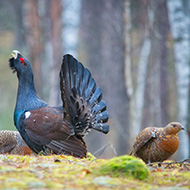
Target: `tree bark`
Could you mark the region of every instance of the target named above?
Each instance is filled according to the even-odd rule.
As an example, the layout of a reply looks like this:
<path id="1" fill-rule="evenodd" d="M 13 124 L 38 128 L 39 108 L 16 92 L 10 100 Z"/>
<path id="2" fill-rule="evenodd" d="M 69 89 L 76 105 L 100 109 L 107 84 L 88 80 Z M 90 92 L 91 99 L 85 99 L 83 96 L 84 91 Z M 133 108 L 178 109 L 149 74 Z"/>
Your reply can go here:
<path id="1" fill-rule="evenodd" d="M 25 10 L 26 8 L 25 17 L 25 22 L 27 37 L 27 42 L 29 49 L 29 60 L 33 67 L 33 70 L 35 78 L 35 85 L 37 90 L 40 96 L 42 93 L 42 76 L 41 61 L 41 57 L 43 48 L 41 34 L 41 30 L 39 21 L 38 8 L 38 1 L 36 0 L 28 0 L 26 1 L 25 2 Z"/>
<path id="2" fill-rule="evenodd" d="M 26 34 L 24 26 L 23 18 L 24 14 L 23 7 L 23 1 L 21 0 L 17 0 L 16 2 L 13 0 L 9 0 L 7 5 L 9 8 L 13 18 L 14 22 L 14 38 L 15 36 L 14 43 L 14 47 L 17 47 L 18 50 L 22 48 L 22 49 L 26 48 L 26 38 L 25 34 Z"/>
<path id="3" fill-rule="evenodd" d="M 141 4 L 140 9 L 141 15 L 140 22 L 144 28 L 140 29 L 142 30 L 142 34 L 140 39 L 144 41 L 143 42 L 139 49 L 140 49 L 138 55 L 138 56 L 133 57 L 133 61 L 137 57 L 139 58 L 138 59 L 136 67 L 136 73 L 134 73 L 134 81 L 135 81 L 133 85 L 134 93 L 130 101 L 130 117 L 131 115 L 130 124 L 131 128 L 130 133 L 131 142 L 133 143 L 134 139 L 138 133 L 139 133 L 142 128 L 143 114 L 143 109 L 146 98 L 145 96 L 146 82 L 146 77 L 148 70 L 148 63 L 150 54 L 151 46 L 151 42 L 149 34 L 149 28 L 151 24 L 148 12 L 148 1 L 143 1 Z"/>
<path id="4" fill-rule="evenodd" d="M 176 65 L 177 91 L 178 89 L 178 120 L 187 128 L 188 101 L 188 93 L 189 77 L 190 71 L 189 64 L 190 58 L 189 54 L 190 50 L 190 44 L 189 25 L 189 18 L 187 18 L 183 11 L 183 5 L 181 0 L 177 0 L 173 1 L 171 0 L 167 0 L 167 4 L 169 15 L 169 20 L 171 28 L 171 32 L 174 40 L 174 49 Z M 184 132 L 179 134 L 180 137 L 179 154 L 180 159 L 184 159 L 188 157 L 189 155 L 188 150 L 188 146 L 183 146 L 188 143 L 188 138 L 189 138 L 186 132 Z"/>
<path id="5" fill-rule="evenodd" d="M 169 109 L 168 111 L 169 103 L 168 99 L 169 95 L 168 79 L 169 81 L 168 72 L 169 67 L 168 54 L 168 48 L 167 46 L 169 33 L 168 18 L 166 3 L 166 0 L 160 0 L 153 4 L 149 3 L 149 11 L 151 11 L 151 14 L 148 14 L 150 22 L 149 23 L 149 30 L 150 34 L 149 34 L 151 42 L 151 47 L 147 69 L 145 89 L 144 104 L 143 111 L 142 124 L 142 128 L 149 126 L 164 126 L 170 121 L 169 114 Z M 160 14 L 160 10 L 162 10 L 162 14 Z"/>
<path id="6" fill-rule="evenodd" d="M 125 0 L 124 6 L 125 4 L 124 11 L 124 25 L 125 23 L 124 30 L 124 34 L 125 52 L 125 56 L 124 65 L 125 71 L 124 69 L 125 76 L 125 80 L 126 88 L 127 92 L 126 92 L 128 97 L 131 98 L 131 97 L 133 93 L 132 76 L 131 53 L 131 17 L 130 4 L 130 0 Z"/>
<path id="7" fill-rule="evenodd" d="M 49 2 L 50 4 L 50 21 L 51 35 L 51 39 L 53 55 L 53 62 L 51 65 L 51 79 L 50 77 L 51 88 L 49 102 L 52 105 L 59 105 L 60 103 L 60 99 L 59 79 L 59 72 L 62 59 L 62 18 L 61 20 L 62 14 L 62 8 L 61 1 L 59 0 L 54 0 Z"/>
<path id="8" fill-rule="evenodd" d="M 157 11 L 156 16 L 158 21 L 157 22 L 157 30 L 160 36 L 159 43 L 159 50 L 158 55 L 159 53 L 160 71 L 160 92 L 161 120 L 161 126 L 165 126 L 169 121 L 169 117 L 168 108 L 169 107 L 168 102 L 169 93 L 168 90 L 168 66 L 167 68 L 168 62 L 168 51 L 167 44 L 169 33 L 169 28 L 168 13 L 167 9 L 166 0 L 161 0 L 157 1 Z M 162 14 L 160 16 L 160 10 L 162 10 Z"/>
<path id="9" fill-rule="evenodd" d="M 138 64 L 137 78 L 137 82 L 135 94 L 131 101 L 132 122 L 131 123 L 131 138 L 134 139 L 136 135 L 140 132 L 141 128 L 142 121 L 143 117 L 144 98 L 146 79 L 146 74 L 148 70 L 148 60 L 150 52 L 151 44 L 150 39 L 147 37 L 146 37 L 142 46 Z"/>

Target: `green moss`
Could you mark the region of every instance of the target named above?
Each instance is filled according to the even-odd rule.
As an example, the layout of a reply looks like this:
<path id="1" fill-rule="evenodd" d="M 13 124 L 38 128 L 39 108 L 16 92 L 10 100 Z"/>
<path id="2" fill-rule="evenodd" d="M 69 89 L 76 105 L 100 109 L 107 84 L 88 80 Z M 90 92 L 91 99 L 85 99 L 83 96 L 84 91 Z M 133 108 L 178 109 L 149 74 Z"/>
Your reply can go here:
<path id="1" fill-rule="evenodd" d="M 87 154 L 87 158 L 86 159 L 90 161 L 95 160 L 97 158 L 89 152 Z"/>
<path id="2" fill-rule="evenodd" d="M 148 177 L 149 171 L 145 163 L 141 160 L 137 158 L 131 157 L 133 156 L 123 155 L 125 156 L 121 156 L 113 158 L 104 163 L 100 168 L 100 170 L 101 174 L 106 175 L 110 175 L 116 177 L 124 176 L 129 177 L 136 178 L 142 180 L 146 179 Z"/>

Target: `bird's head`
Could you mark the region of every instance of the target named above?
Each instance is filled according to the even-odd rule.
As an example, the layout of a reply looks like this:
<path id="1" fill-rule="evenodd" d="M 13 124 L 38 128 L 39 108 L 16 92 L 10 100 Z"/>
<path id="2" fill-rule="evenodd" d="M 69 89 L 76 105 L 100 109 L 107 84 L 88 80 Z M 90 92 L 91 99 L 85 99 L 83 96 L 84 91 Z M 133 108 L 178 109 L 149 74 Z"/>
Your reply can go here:
<path id="1" fill-rule="evenodd" d="M 164 129 L 164 133 L 165 132 L 168 134 L 177 134 L 179 131 L 184 130 L 186 129 L 182 126 L 182 124 L 178 122 L 173 122 L 169 123 Z"/>
<path id="2" fill-rule="evenodd" d="M 17 72 L 18 75 L 22 73 L 26 73 L 26 71 L 31 70 L 31 67 L 28 60 L 22 56 L 18 50 L 13 50 L 11 54 L 12 56 L 13 57 L 9 59 L 9 65 L 12 70 L 13 70 L 13 74 L 15 72 Z"/>

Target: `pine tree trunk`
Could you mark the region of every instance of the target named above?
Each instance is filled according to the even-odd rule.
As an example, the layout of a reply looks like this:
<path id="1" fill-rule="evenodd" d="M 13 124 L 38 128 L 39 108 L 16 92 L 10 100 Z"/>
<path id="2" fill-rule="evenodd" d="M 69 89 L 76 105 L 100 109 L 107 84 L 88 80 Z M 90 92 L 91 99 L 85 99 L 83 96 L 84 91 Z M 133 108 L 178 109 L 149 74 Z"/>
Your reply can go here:
<path id="1" fill-rule="evenodd" d="M 25 10 L 26 8 L 25 17 L 25 22 L 27 37 L 27 41 L 29 49 L 29 53 L 30 57 L 28 58 L 33 67 L 33 69 L 35 80 L 35 84 L 37 91 L 41 96 L 42 92 L 42 78 L 41 59 L 42 51 L 43 47 L 42 45 L 41 30 L 39 21 L 38 8 L 38 1 L 36 0 L 29 0 L 25 1 Z"/>
<path id="2" fill-rule="evenodd" d="M 59 81 L 59 72 L 63 54 L 62 51 L 62 18 L 61 20 L 62 14 L 62 8 L 61 1 L 59 0 L 54 0 L 49 2 L 50 4 L 50 21 L 51 35 L 51 39 L 53 55 L 53 62 L 51 65 L 51 78 L 50 76 L 51 89 L 49 101 L 50 104 L 55 106 L 60 104 L 59 94 L 60 96 Z"/>
<path id="3" fill-rule="evenodd" d="M 169 26 L 168 13 L 167 9 L 166 0 L 160 0 L 158 1 L 157 2 L 157 23 L 158 23 L 157 27 L 158 29 L 157 30 L 160 36 L 159 43 L 159 47 L 158 52 L 159 56 L 160 68 L 160 97 L 161 117 L 161 126 L 163 126 L 167 125 L 168 122 L 169 124 L 169 110 L 168 112 L 169 105 L 169 101 L 168 82 L 168 66 L 167 68 L 168 62 L 168 50 L 167 45 L 169 30 Z M 160 10 L 162 10 L 162 14 L 160 16 Z"/>

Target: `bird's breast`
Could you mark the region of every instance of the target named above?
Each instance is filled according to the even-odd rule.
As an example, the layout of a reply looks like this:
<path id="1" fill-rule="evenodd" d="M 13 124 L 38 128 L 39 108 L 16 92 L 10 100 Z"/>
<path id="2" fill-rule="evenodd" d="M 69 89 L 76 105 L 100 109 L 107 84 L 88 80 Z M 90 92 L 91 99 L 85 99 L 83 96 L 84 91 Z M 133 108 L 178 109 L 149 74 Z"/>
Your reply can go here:
<path id="1" fill-rule="evenodd" d="M 158 139 L 161 139 L 157 141 L 158 145 L 159 148 L 160 146 L 160 149 L 166 152 L 168 152 L 172 154 L 178 149 L 179 144 L 179 140 L 177 135 L 166 135 L 164 136 Z"/>

